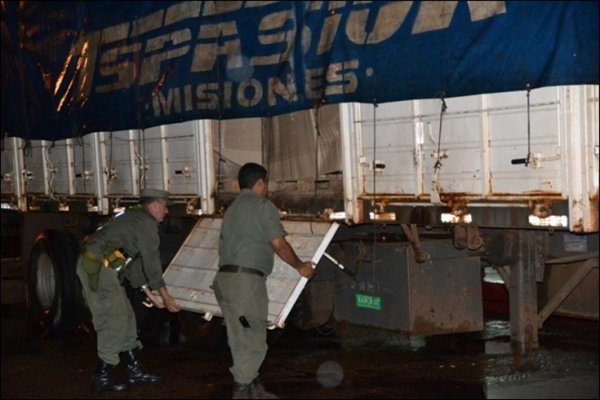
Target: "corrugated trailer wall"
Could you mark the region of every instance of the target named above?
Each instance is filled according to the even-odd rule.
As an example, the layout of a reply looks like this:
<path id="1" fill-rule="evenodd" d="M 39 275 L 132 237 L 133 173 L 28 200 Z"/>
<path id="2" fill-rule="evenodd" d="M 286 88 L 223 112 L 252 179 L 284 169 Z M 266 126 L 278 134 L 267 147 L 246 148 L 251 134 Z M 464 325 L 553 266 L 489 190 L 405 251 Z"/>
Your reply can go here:
<path id="1" fill-rule="evenodd" d="M 374 196 L 380 212 L 384 212 L 387 206 L 418 205 L 447 205 L 457 214 L 487 209 L 480 220 L 473 220 L 480 226 L 514 226 L 494 219 L 492 211 L 500 208 L 527 208 L 526 218 L 532 214 L 541 217 L 545 214 L 568 217 L 567 225 L 562 227 L 574 232 L 598 232 L 598 86 L 568 86 L 536 89 L 529 93 L 531 107 L 527 107 L 527 91 L 444 99 L 445 109 L 442 114 L 442 99 L 420 100 L 373 105 L 342 105 L 342 112 L 348 124 L 344 137 L 358 152 L 346 151 L 346 170 L 353 168 L 352 185 L 346 185 L 347 198 L 356 198 L 352 218 L 356 222 L 368 221 Z M 522 226 L 529 226 L 526 220 L 517 222 Z M 529 157 L 527 165 L 523 161 Z"/>

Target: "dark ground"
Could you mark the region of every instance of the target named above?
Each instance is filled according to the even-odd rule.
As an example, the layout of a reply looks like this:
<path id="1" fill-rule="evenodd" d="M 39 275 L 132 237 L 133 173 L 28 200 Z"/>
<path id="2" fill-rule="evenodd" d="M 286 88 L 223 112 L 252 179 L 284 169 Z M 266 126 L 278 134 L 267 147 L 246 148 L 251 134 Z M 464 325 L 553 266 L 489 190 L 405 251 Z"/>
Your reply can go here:
<path id="1" fill-rule="evenodd" d="M 329 335 L 287 328 L 271 346 L 261 372 L 261 379 L 267 388 L 283 398 L 592 398 L 598 398 L 599 353 L 598 348 L 598 322 L 551 317 L 540 331 L 539 371 L 511 373 L 512 359 L 509 322 L 501 318 L 488 318 L 484 332 L 439 336 L 431 338 L 411 337 L 338 323 L 335 333 Z M 89 387 L 96 360 L 94 334 L 82 332 L 62 338 L 45 337 L 26 320 L 25 305 L 11 304 L 2 308 L 1 397 L 8 398 L 228 398 L 231 392 L 230 359 L 228 351 L 221 346 L 203 349 L 181 337 L 165 346 L 147 345 L 142 354 L 143 365 L 147 370 L 164 375 L 165 381 L 159 384 L 137 384 L 127 393 L 91 394 Z M 121 367 L 117 374 L 125 376 Z"/>

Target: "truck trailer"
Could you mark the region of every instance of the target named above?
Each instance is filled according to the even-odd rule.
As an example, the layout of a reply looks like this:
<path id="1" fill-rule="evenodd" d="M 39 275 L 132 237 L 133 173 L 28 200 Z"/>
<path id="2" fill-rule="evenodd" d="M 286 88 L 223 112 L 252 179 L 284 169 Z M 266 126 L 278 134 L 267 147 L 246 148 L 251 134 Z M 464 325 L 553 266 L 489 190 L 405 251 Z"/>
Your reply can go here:
<path id="1" fill-rule="evenodd" d="M 87 316 L 75 268 L 81 241 L 105 221 L 136 202 L 143 187 L 167 189 L 175 202 L 160 229 L 162 262 L 168 289 L 197 323 L 219 321 L 220 311 L 210 286 L 218 265 L 217 243 L 221 217 L 238 192 L 237 171 L 246 162 L 258 162 L 269 170 L 269 198 L 277 205 L 291 244 L 300 256 L 315 261 L 318 275 L 308 282 L 278 260 L 268 282 L 270 328 L 276 331 L 291 323 L 302 329 L 331 327 L 340 321 L 422 336 L 479 331 L 484 329 L 482 281 L 492 271 L 500 277 L 509 294 L 511 334 L 517 370 L 537 365 L 538 331 L 552 313 L 598 320 L 598 36 L 597 3 L 579 2 L 413 2 L 138 2 L 132 11 L 117 1 L 66 5 L 58 12 L 53 30 L 46 27 L 45 3 L 29 2 L 19 9 L 7 1 L 3 17 L 2 189 L 3 257 L 20 258 L 26 278 L 25 296 L 33 320 L 56 332 L 74 330 Z M 540 13 L 551 37 L 524 30 L 519 17 L 533 10 Z M 523 47 L 537 43 L 541 51 L 513 54 L 515 43 L 497 32 L 509 22 Z M 579 27 L 565 34 L 564 25 Z"/>

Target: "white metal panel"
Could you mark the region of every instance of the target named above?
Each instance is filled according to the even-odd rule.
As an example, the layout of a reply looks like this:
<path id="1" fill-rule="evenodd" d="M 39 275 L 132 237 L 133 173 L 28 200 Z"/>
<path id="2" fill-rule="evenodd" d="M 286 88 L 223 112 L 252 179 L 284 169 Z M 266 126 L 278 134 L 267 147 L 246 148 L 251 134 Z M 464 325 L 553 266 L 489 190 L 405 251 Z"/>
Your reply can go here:
<path id="1" fill-rule="evenodd" d="M 235 173 L 231 177 L 237 180 L 237 168 L 248 162 L 262 163 L 262 118 L 241 118 L 239 119 L 215 121 L 214 127 L 215 141 L 214 140 L 215 147 L 222 159 L 227 163 L 233 163 L 235 167 L 232 171 L 226 171 Z M 222 176 L 219 178 L 224 178 L 227 176 Z"/>
<path id="2" fill-rule="evenodd" d="M 363 129 L 364 168 L 365 194 L 390 194 L 420 196 L 431 193 L 431 183 L 435 178 L 437 161 L 441 166 L 437 174 L 439 191 L 449 193 L 466 193 L 482 195 L 485 189 L 483 149 L 481 98 L 477 96 L 445 99 L 447 108 L 440 121 L 440 116 L 442 103 L 441 99 L 396 102 L 376 105 L 361 105 L 361 116 L 359 122 Z M 373 159 L 385 166 L 373 174 Z M 440 134 L 440 122 L 442 127 Z"/>
<path id="3" fill-rule="evenodd" d="M 362 176 L 360 172 L 360 161 L 362 157 L 362 125 L 355 122 L 360 112 L 358 103 L 343 103 L 339 105 L 340 125 L 340 133 L 342 144 L 344 199 L 344 208 L 346 215 L 346 222 L 351 223 L 360 219 L 361 213 L 358 198 L 363 189 L 363 183 Z"/>
<path id="4" fill-rule="evenodd" d="M 169 190 L 174 198 L 202 197 L 201 209 L 205 213 L 214 213 L 214 200 L 211 196 L 215 183 L 210 125 L 209 121 L 196 120 L 148 129 L 93 133 L 79 138 L 51 142 L 47 141 L 31 141 L 24 150 L 24 140 L 14 152 L 12 148 L 13 141 L 5 141 L 5 149 L 12 151 L 11 155 L 20 159 L 23 164 L 14 169 L 12 157 L 2 157 L 3 179 L 3 194 L 15 193 L 17 189 L 16 181 L 11 177 L 18 173 L 22 179 L 23 193 L 37 197 L 61 198 L 78 197 L 97 197 L 95 212 L 108 213 L 108 198 L 138 197 L 142 185 Z"/>
<path id="5" fill-rule="evenodd" d="M 526 158 L 528 153 L 527 100 L 526 91 L 494 94 L 489 96 L 490 144 L 491 151 L 490 158 L 492 181 L 491 192 L 501 194 L 521 194 L 535 191 L 558 194 L 564 192 L 564 172 L 561 168 L 562 152 L 564 144 L 561 145 L 562 127 L 561 119 L 564 118 L 564 105 L 559 101 L 560 88 L 542 88 L 530 91 L 530 151 L 534 156 L 533 163 L 528 165 L 511 163 L 512 159 Z"/>
<path id="6" fill-rule="evenodd" d="M 94 135 L 88 135 L 78 139 L 68 139 L 54 142 L 44 141 L 30 141 L 27 148 L 19 147 L 23 164 L 20 168 L 25 177 L 25 187 L 26 194 L 44 195 L 52 198 L 94 194 L 98 191 L 95 179 L 96 173 L 94 169 L 94 150 L 91 142 Z"/>
<path id="7" fill-rule="evenodd" d="M 290 181 L 305 179 L 313 180 L 317 173 L 319 179 L 326 179 L 326 174 L 342 170 L 342 158 L 339 138 L 340 134 L 339 105 L 324 105 L 314 109 L 304 110 L 276 116 L 266 120 L 267 125 L 264 136 L 266 141 L 264 146 L 267 150 L 270 175 L 271 180 Z"/>
<path id="8" fill-rule="evenodd" d="M 29 178 L 25 184 L 25 192 L 28 194 L 42 194 L 46 193 L 45 187 L 44 148 L 44 141 L 35 140 L 30 142 L 28 148 L 23 151 L 23 168 L 28 171 Z"/>
<path id="9" fill-rule="evenodd" d="M 98 186 L 96 180 L 98 178 L 98 174 L 94 167 L 95 161 L 94 136 L 97 134 L 90 134 L 74 140 L 73 145 L 73 160 L 74 182 L 74 190 L 75 194 L 92 195 L 97 195 Z"/>
<path id="10" fill-rule="evenodd" d="M 14 137 L 2 139 L 3 143 L 2 155 L 0 158 L 2 179 L 0 183 L 2 196 L 21 196 L 18 189 L 21 184 L 22 174 L 20 173 L 21 167 L 19 160 L 22 156 L 21 146 L 23 141 L 19 138 Z"/>
<path id="11" fill-rule="evenodd" d="M 31 141 L 28 148 L 24 152 L 24 167 L 30 174 L 30 178 L 26 183 L 26 194 L 37 194 L 41 195 L 46 194 L 46 177 L 52 175 L 47 173 L 46 166 L 51 164 L 46 162 L 46 150 L 50 143 L 45 141 Z"/>
<path id="12" fill-rule="evenodd" d="M 599 85 L 585 87 L 585 100 L 586 114 L 585 125 L 587 140 L 587 158 L 590 168 L 588 175 L 588 188 L 589 198 L 598 200 L 600 179 L 599 157 L 600 155 L 600 128 Z"/>
<path id="13" fill-rule="evenodd" d="M 137 179 L 139 167 L 138 166 L 139 153 L 136 153 L 134 149 L 134 142 L 137 131 L 116 131 L 114 132 L 104 132 L 100 133 L 100 157 L 103 170 L 106 177 L 105 184 L 106 184 L 105 193 L 108 195 L 116 195 L 133 196 L 137 194 L 136 189 L 137 187 L 135 183 Z"/>
<path id="14" fill-rule="evenodd" d="M 469 96 L 445 99 L 447 109 L 440 120 L 440 115 L 442 104 L 442 100 L 423 100 L 421 104 L 423 117 L 421 118 L 424 124 L 424 142 L 421 154 L 423 158 L 423 178 L 426 192 L 431 192 L 433 189 L 429 182 L 437 182 L 436 190 L 445 193 L 467 193 L 475 195 L 483 195 L 484 185 L 483 167 L 482 120 L 481 104 L 482 100 L 480 96 Z M 436 175 L 436 163 L 439 167 Z"/>
<path id="15" fill-rule="evenodd" d="M 170 168 L 169 161 L 166 157 L 166 146 L 165 139 L 167 127 L 163 126 L 159 126 L 146 129 L 142 134 L 142 140 L 138 149 L 143 159 L 143 170 L 141 179 L 144 183 L 145 187 L 150 187 L 154 188 L 167 189 L 165 184 L 166 176 L 165 172 Z"/>
<path id="16" fill-rule="evenodd" d="M 365 182 L 365 193 L 389 193 L 418 194 L 419 190 L 417 186 L 418 182 L 415 178 L 419 173 L 415 159 L 415 122 L 413 114 L 413 103 L 409 101 L 383 104 L 375 106 L 371 105 L 361 105 L 360 123 L 363 136 L 362 146 L 365 158 L 362 164 Z M 373 175 L 373 160 L 386 167 L 378 169 Z"/>
<path id="17" fill-rule="evenodd" d="M 195 154 L 196 165 L 198 166 L 198 172 L 196 177 L 199 190 L 198 194 L 200 198 L 200 208 L 204 214 L 214 214 L 215 210 L 215 196 L 212 195 L 215 192 L 217 183 L 216 175 L 215 160 L 213 149 L 212 131 L 211 129 L 212 123 L 208 120 L 197 121 L 194 127 L 194 135 L 197 142 L 197 150 Z"/>
<path id="18" fill-rule="evenodd" d="M 242 118 L 238 119 L 213 121 L 211 125 L 212 141 L 215 157 L 213 172 L 214 179 L 219 182 L 218 192 L 238 192 L 239 188 L 237 179 L 237 175 L 240 167 L 248 162 L 253 162 L 262 164 L 263 142 L 263 122 L 261 118 Z"/>
<path id="19" fill-rule="evenodd" d="M 72 185 L 71 179 L 72 173 L 70 172 L 72 156 L 72 139 L 68 139 L 51 143 L 50 145 L 45 147 L 45 159 L 48 176 L 47 184 L 48 194 L 50 197 L 61 196 L 67 196 L 72 194 L 70 189 Z"/>
<path id="20" fill-rule="evenodd" d="M 166 170 L 168 182 L 167 187 L 171 194 L 196 194 L 200 193 L 198 174 L 199 174 L 198 157 L 196 156 L 199 150 L 198 141 L 200 138 L 194 125 L 200 123 L 200 121 L 189 121 L 189 122 L 170 125 L 164 127 L 163 133 L 166 139 L 165 144 L 166 159 L 162 161 L 168 164 Z M 146 179 L 147 186 L 159 187 L 150 184 L 151 180 Z"/>
<path id="21" fill-rule="evenodd" d="M 596 188 L 598 150 L 597 113 L 592 104 L 598 105 L 592 93 L 580 101 L 588 103 L 588 112 L 583 112 L 584 104 L 573 104 L 577 99 L 568 95 L 569 91 L 584 90 L 576 87 L 554 87 L 535 89 L 530 92 L 530 140 L 528 144 L 527 91 L 522 91 L 445 99 L 447 108 L 440 120 L 441 99 L 406 101 L 374 105 L 360 104 L 360 115 L 353 120 L 355 126 L 353 134 L 361 132 L 360 150 L 357 160 L 361 165 L 361 179 L 365 181 L 363 196 L 372 194 L 411 195 L 418 196 L 430 193 L 428 185 L 434 178 L 436 161 L 440 161 L 439 186 L 441 192 L 449 194 L 461 194 L 490 199 L 510 195 L 529 195 L 533 193 L 544 193 L 568 197 L 569 189 L 566 182 L 573 167 L 565 157 L 566 144 L 578 138 L 576 143 L 571 143 L 571 158 L 588 160 L 592 172 L 584 177 Z M 522 164 L 513 164 L 512 160 L 527 157 L 528 151 L 532 153 L 531 163 L 527 167 Z M 383 165 L 373 174 L 373 161 Z M 591 138 L 584 141 L 582 135 L 584 131 Z M 598 87 L 587 87 L 588 91 Z"/>
<path id="22" fill-rule="evenodd" d="M 528 119 L 527 90 L 445 99 L 447 108 L 440 120 L 442 103 L 440 99 L 418 100 L 374 105 L 364 104 L 340 105 L 342 141 L 344 160 L 344 187 L 347 221 L 360 222 L 365 210 L 361 210 L 361 201 L 373 195 L 397 198 L 406 203 L 429 200 L 431 204 L 441 204 L 440 195 L 466 197 L 471 204 L 479 200 L 487 201 L 490 207 L 505 205 L 528 204 L 545 196 L 551 201 L 561 199 L 569 201 L 569 230 L 575 232 L 594 232 L 598 230 L 598 85 L 566 86 L 534 89 L 529 94 L 529 128 Z M 529 158 L 528 165 L 513 161 Z"/>
<path id="23" fill-rule="evenodd" d="M 196 312 L 223 316 L 211 287 L 212 282 L 218 268 L 218 241 L 222 219 L 218 218 L 201 218 L 197 223 L 167 268 L 163 276 L 170 294 L 176 299 L 183 309 Z M 267 279 L 267 288 L 269 299 L 268 319 L 272 327 L 283 327 L 288 314 L 306 284 L 307 280 L 299 275 L 296 271 L 276 256 L 273 272 Z M 282 221 L 285 229 L 288 234 L 287 239 L 302 260 L 311 260 L 317 264 L 339 226 L 337 223 Z"/>
<path id="24" fill-rule="evenodd" d="M 597 232 L 599 228 L 598 221 L 598 168 L 599 164 L 598 155 L 598 143 L 599 139 L 598 126 L 598 86 L 589 86 L 585 87 L 571 87 L 563 91 L 564 101 L 569 106 L 565 112 L 565 141 L 567 163 L 566 176 L 569 198 L 569 230 L 576 232 Z"/>
<path id="25" fill-rule="evenodd" d="M 174 124 L 154 127 L 143 130 L 132 130 L 101 133 L 100 147 L 98 151 L 101 167 L 106 178 L 106 194 L 110 196 L 138 196 L 142 186 L 168 190 L 175 197 L 202 197 L 203 201 L 202 207 L 205 212 L 212 212 L 214 207 L 210 202 L 210 194 L 214 185 L 212 148 L 210 129 L 210 124 L 201 120 L 196 120 Z"/>

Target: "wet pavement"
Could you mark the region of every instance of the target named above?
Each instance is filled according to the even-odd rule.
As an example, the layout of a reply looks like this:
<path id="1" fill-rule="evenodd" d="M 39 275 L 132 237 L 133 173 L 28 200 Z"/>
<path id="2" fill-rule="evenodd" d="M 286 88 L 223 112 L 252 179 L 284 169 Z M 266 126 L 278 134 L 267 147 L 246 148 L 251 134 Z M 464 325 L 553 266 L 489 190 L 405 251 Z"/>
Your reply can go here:
<path id="1" fill-rule="evenodd" d="M 550 317 L 540 332 L 539 371 L 511 372 L 513 362 L 510 341 L 510 325 L 504 318 L 487 318 L 484 332 L 440 336 L 424 338 L 337 323 L 334 331 L 300 331 L 290 327 L 272 336 L 272 343 L 261 371 L 261 380 L 268 389 L 283 398 L 312 398 L 317 399 L 350 398 L 598 398 L 599 353 L 598 348 L 598 322 Z M 121 393 L 94 394 L 89 391 L 90 379 L 95 366 L 95 338 L 93 333 L 83 331 L 62 337 L 45 336 L 28 322 L 24 304 L 2 306 L 1 398 L 165 398 L 230 398 L 232 382 L 229 372 L 230 356 L 223 343 L 198 343 L 178 334 L 176 339 L 163 346 L 147 344 L 142 353 L 142 365 L 151 372 L 162 374 L 166 380 L 159 384 L 137 384 L 129 391 Z M 118 376 L 125 377 L 122 364 L 117 371 Z"/>

